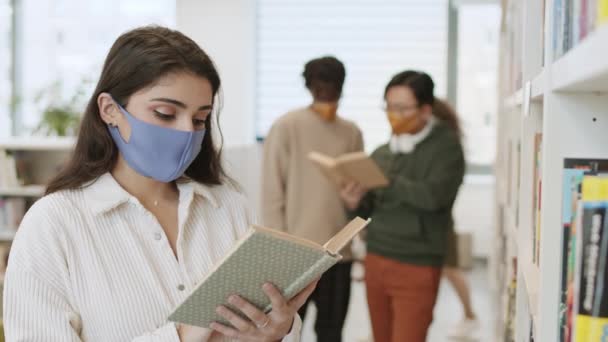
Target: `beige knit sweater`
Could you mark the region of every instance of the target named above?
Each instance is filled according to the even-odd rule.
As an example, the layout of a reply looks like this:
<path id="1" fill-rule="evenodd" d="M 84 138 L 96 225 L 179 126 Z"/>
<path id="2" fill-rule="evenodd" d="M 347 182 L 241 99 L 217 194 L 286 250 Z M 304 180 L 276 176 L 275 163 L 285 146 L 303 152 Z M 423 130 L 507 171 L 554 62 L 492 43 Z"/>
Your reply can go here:
<path id="1" fill-rule="evenodd" d="M 347 222 L 347 216 L 337 189 L 307 157 L 308 153 L 314 151 L 335 157 L 347 153 L 363 150 L 363 141 L 361 132 L 354 123 L 337 117 L 333 122 L 326 121 L 307 107 L 284 114 L 272 127 L 264 143 L 264 153 L 262 189 L 262 221 L 265 226 L 282 230 L 294 235 L 323 244 L 341 229 Z M 353 257 L 349 246 L 341 252 L 346 261 Z"/>

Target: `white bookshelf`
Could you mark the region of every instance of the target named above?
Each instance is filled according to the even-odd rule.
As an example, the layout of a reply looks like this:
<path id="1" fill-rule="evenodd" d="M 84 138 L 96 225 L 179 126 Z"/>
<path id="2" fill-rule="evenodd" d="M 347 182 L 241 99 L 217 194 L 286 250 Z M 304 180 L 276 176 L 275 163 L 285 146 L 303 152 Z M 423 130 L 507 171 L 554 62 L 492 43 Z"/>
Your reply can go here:
<path id="1" fill-rule="evenodd" d="M 601 26 L 563 56 L 555 61 L 552 55 L 553 19 L 553 0 L 547 0 L 545 9 L 540 1 L 508 0 L 520 4 L 509 8 L 518 10 L 521 18 L 522 46 L 520 59 L 522 87 L 508 93 L 504 66 L 511 62 L 505 57 L 501 57 L 501 101 L 498 123 L 497 193 L 496 206 L 505 213 L 497 226 L 504 228 L 495 235 L 515 242 L 515 248 L 509 248 L 506 254 L 515 253 L 518 261 L 515 330 L 515 341 L 528 341 L 532 323 L 535 341 L 558 341 L 558 318 L 562 247 L 561 200 L 563 159 L 568 158 L 608 158 L 608 25 Z M 533 207 L 534 179 L 534 135 L 542 132 L 542 168 L 540 262 L 537 266 L 532 261 Z M 504 340 L 500 320 L 504 314 L 499 307 L 496 340 Z M 493 258 L 498 273 L 510 271 L 502 268 L 505 263 L 501 256 Z M 542 55 L 543 10 L 545 19 L 544 62 Z M 522 147 L 518 159 L 517 144 Z M 501 55 L 508 55 L 508 51 L 503 51 Z M 504 288 L 497 285 L 496 291 Z"/>
<path id="2" fill-rule="evenodd" d="M 22 158 L 27 160 L 31 184 L 19 186 L 12 186 L 8 187 L 0 185 L 0 198 L 25 198 L 30 201 L 34 201 L 38 198 L 43 196 L 45 191 L 45 184 L 50 178 L 56 174 L 60 166 L 68 157 L 75 144 L 75 138 L 71 137 L 11 137 L 0 139 L 0 152 L 4 152 L 8 154 L 17 154 Z M 7 227 L 0 227 L 0 242 L 11 242 L 14 236 L 14 230 Z"/>
<path id="3" fill-rule="evenodd" d="M 605 25 L 600 27 L 590 36 L 552 65 L 552 90 L 558 91 L 581 92 L 608 92 L 608 26 Z"/>
<path id="4" fill-rule="evenodd" d="M 530 99 L 534 101 L 538 101 L 543 99 L 543 96 L 545 92 L 545 87 L 546 69 L 542 69 L 542 71 L 532 80 L 531 85 L 531 90 Z"/>

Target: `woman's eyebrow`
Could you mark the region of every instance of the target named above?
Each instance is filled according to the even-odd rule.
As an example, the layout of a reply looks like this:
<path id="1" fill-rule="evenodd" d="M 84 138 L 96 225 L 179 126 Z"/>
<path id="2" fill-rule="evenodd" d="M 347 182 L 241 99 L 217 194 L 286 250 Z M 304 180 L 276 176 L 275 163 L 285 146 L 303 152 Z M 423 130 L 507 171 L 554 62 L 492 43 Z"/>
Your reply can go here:
<path id="1" fill-rule="evenodd" d="M 184 103 L 174 99 L 166 98 L 153 98 L 155 99 L 151 99 L 151 101 L 158 101 L 173 104 L 181 108 L 185 109 L 188 107 Z M 212 105 L 206 105 L 199 107 L 198 111 L 199 110 L 208 110 L 212 109 Z"/>

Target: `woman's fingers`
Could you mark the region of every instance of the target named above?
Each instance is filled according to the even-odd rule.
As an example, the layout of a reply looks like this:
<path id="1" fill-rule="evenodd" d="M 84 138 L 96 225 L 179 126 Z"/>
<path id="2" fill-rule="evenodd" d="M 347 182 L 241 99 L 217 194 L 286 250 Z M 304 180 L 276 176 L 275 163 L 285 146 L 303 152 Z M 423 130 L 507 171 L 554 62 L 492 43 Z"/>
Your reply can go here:
<path id="1" fill-rule="evenodd" d="M 273 311 L 282 313 L 288 311 L 288 306 L 287 301 L 280 291 L 273 285 L 269 283 L 263 285 L 263 290 L 271 302 Z"/>
<path id="2" fill-rule="evenodd" d="M 220 306 L 216 309 L 216 313 L 225 319 L 232 324 L 232 326 L 239 330 L 237 331 L 245 332 L 249 330 L 254 328 L 252 324 L 225 306 Z"/>
<path id="3" fill-rule="evenodd" d="M 268 323 L 269 319 L 267 315 L 252 304 L 247 301 L 239 296 L 233 295 L 228 299 L 229 303 L 233 305 L 237 308 L 251 320 L 257 326 L 262 326 Z"/>

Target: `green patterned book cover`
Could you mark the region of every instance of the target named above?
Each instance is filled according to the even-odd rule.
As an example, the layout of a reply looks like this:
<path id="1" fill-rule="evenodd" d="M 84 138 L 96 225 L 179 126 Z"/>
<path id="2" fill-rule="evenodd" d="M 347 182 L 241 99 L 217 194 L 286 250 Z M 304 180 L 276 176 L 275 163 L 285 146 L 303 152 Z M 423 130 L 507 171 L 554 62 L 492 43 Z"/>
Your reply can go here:
<path id="1" fill-rule="evenodd" d="M 271 229 L 255 226 L 251 227 L 246 235 L 241 238 L 228 255 L 211 270 L 209 274 L 175 310 L 168 319 L 174 322 L 203 327 L 208 327 L 213 322 L 228 323 L 214 312 L 219 305 L 224 305 L 239 313 L 237 309 L 227 303 L 229 295 L 238 294 L 265 312 L 270 311 L 272 305 L 261 288 L 264 283 L 269 282 L 278 287 L 286 298 L 292 298 L 308 285 L 341 259 L 339 251 L 370 222 L 357 217 L 328 242 L 324 246 Z"/>

